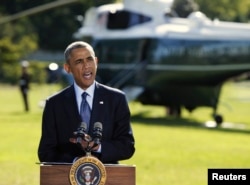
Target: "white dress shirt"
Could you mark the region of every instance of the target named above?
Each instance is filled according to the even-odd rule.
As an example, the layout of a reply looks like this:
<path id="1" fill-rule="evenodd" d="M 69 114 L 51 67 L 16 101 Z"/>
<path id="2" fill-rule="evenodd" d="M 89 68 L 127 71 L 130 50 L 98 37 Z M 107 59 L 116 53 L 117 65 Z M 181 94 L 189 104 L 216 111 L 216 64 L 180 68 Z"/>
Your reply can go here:
<path id="1" fill-rule="evenodd" d="M 74 81 L 74 86 L 76 98 L 77 103 L 78 107 L 79 114 L 80 112 L 80 108 L 82 100 L 82 93 L 84 92 L 88 93 L 88 96 L 86 98 L 91 110 L 92 110 L 93 101 L 94 95 L 95 86 L 95 82 L 88 88 L 85 90 L 81 89 Z"/>
<path id="2" fill-rule="evenodd" d="M 81 89 L 74 81 L 74 86 L 76 98 L 79 114 L 80 112 L 80 108 L 82 100 L 82 93 L 84 92 L 88 93 L 88 96 L 86 98 L 91 110 L 92 110 L 94 96 L 95 84 L 95 80 L 94 82 L 90 87 L 85 90 Z M 101 151 L 101 143 L 97 151 L 96 152 L 100 153 Z"/>

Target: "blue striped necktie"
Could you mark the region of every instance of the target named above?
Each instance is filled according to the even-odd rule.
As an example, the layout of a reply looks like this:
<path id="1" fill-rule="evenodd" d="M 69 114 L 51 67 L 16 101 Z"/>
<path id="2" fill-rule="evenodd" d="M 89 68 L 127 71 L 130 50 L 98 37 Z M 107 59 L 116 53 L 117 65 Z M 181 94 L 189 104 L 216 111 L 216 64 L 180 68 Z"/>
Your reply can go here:
<path id="1" fill-rule="evenodd" d="M 90 107 L 88 103 L 86 97 L 87 99 L 88 94 L 85 92 L 83 92 L 82 95 L 82 100 L 80 110 L 80 115 L 82 119 L 82 121 L 86 123 L 87 125 L 87 129 L 88 131 L 90 118 L 91 112 Z"/>

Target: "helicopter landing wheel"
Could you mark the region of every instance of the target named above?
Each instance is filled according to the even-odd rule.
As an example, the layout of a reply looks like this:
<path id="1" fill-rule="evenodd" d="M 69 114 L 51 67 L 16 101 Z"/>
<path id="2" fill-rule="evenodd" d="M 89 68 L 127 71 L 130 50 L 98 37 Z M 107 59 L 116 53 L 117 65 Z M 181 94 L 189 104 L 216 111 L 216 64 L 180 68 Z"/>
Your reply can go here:
<path id="1" fill-rule="evenodd" d="M 168 107 L 167 111 L 168 109 L 168 115 L 173 116 L 179 118 L 181 117 L 181 107 L 179 106 L 172 106 Z"/>
<path id="2" fill-rule="evenodd" d="M 216 114 L 213 116 L 215 121 L 217 125 L 218 126 L 222 124 L 223 122 L 223 117 L 221 115 L 217 114 Z"/>

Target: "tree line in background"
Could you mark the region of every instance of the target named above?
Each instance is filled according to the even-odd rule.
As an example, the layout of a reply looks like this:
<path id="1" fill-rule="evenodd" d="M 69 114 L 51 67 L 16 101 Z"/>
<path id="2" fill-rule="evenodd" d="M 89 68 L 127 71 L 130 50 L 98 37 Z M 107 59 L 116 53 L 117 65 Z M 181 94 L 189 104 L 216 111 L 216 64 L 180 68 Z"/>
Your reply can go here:
<path id="1" fill-rule="evenodd" d="M 89 7 L 114 2 L 114 0 L 79 0 L 79 1 L 69 4 L 51 9 L 24 17 L 16 20 L 1 24 L 0 35 L 0 82 L 6 82 L 14 84 L 18 81 L 18 77 L 20 73 L 20 61 L 26 58 L 30 54 L 38 49 L 50 51 L 60 51 L 64 49 L 66 45 L 73 41 L 72 34 L 82 25 L 77 19 L 78 14 L 84 16 L 84 13 Z M 27 0 L 1 0 L 0 5 L 0 21 L 7 16 L 14 15 L 34 7 L 38 7 L 53 2 L 50 0 L 37 0 L 33 1 Z M 36 74 L 32 76 L 32 81 L 39 82 L 44 80 L 45 70 L 39 70 L 40 68 L 44 69 L 47 64 L 35 62 L 30 67 L 30 72 Z M 56 3 L 56 0 L 52 1 Z"/>
<path id="2" fill-rule="evenodd" d="M 72 35 L 81 25 L 80 19 L 88 8 L 92 6 L 98 6 L 104 4 L 115 2 L 115 0 L 79 0 L 79 1 L 35 14 L 21 18 L 16 20 L 1 24 L 0 35 L 0 82 L 16 83 L 20 68 L 19 62 L 27 57 L 31 53 L 38 49 L 53 51 L 64 50 L 65 46 L 74 40 Z M 200 11 L 204 13 L 211 19 L 217 18 L 224 21 L 247 22 L 250 20 L 250 4 L 249 0 L 175 0 L 172 9 L 181 17 L 187 17 L 192 11 Z M 34 1 L 26 0 L 1 0 L 0 5 L 0 21 L 4 17 L 16 14 L 16 13 L 51 2 L 51 0 L 38 0 Z M 38 82 L 45 76 L 39 77 L 38 73 L 40 68 L 45 66 L 43 64 L 33 64 L 33 72 L 37 76 L 32 80 Z"/>

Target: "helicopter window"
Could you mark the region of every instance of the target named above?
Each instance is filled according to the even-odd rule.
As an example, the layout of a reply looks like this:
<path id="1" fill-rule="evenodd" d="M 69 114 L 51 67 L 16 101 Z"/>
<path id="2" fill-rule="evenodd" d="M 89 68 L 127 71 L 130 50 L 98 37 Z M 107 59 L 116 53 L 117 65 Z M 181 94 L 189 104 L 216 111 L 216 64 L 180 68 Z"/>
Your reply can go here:
<path id="1" fill-rule="evenodd" d="M 151 19 L 150 17 L 140 14 L 127 11 L 123 10 L 124 11 L 117 11 L 114 13 L 109 12 L 107 27 L 109 29 L 124 29 L 140 24 L 150 21 Z"/>

